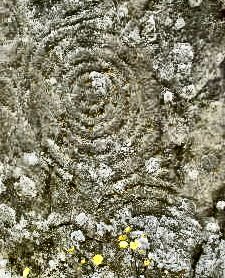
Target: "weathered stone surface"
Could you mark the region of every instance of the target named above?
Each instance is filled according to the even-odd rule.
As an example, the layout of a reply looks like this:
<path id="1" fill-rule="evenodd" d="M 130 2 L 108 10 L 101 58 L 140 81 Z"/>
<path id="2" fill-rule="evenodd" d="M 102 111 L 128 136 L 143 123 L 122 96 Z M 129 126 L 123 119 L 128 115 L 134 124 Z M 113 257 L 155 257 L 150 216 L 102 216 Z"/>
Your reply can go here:
<path id="1" fill-rule="evenodd" d="M 180 277 L 225 277 L 225 246 L 224 241 L 225 225 L 224 204 L 225 200 L 224 171 L 225 167 L 224 144 L 225 28 L 223 2 L 214 0 L 194 1 L 160 0 L 156 1 L 140 0 L 127 1 L 99 0 L 16 0 L 2 2 L 0 8 L 0 106 L 0 239 L 0 277 L 22 277 L 23 272 L 29 272 L 29 277 L 85 278 Z"/>

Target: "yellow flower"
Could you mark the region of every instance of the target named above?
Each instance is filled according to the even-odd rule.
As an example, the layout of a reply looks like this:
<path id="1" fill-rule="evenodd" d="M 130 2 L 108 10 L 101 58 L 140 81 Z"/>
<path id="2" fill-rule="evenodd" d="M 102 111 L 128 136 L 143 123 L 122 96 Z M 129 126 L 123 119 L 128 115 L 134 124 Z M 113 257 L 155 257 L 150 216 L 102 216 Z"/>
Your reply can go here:
<path id="1" fill-rule="evenodd" d="M 131 242 L 130 243 L 130 247 L 132 250 L 136 250 L 139 246 L 140 248 L 140 244 L 138 240 L 136 240 Z"/>
<path id="2" fill-rule="evenodd" d="M 25 269 L 23 271 L 23 278 L 27 278 L 30 272 L 30 268 L 29 267 L 25 267 Z"/>
<path id="3" fill-rule="evenodd" d="M 67 251 L 69 254 L 73 254 L 75 250 L 75 246 L 72 246 L 72 247 L 67 250 Z"/>
<path id="4" fill-rule="evenodd" d="M 144 264 L 145 267 L 148 267 L 151 263 L 151 262 L 149 259 L 145 259 L 143 264 Z"/>
<path id="5" fill-rule="evenodd" d="M 86 262 L 85 258 L 81 259 L 81 263 L 80 261 L 81 264 L 85 264 Z"/>
<path id="6" fill-rule="evenodd" d="M 128 247 L 128 242 L 126 241 L 120 241 L 119 243 L 119 247 L 122 249 L 124 249 Z"/>
<path id="7" fill-rule="evenodd" d="M 129 225 L 128 228 L 127 226 L 124 230 L 125 233 L 130 233 L 132 229 Z"/>
<path id="8" fill-rule="evenodd" d="M 146 238 L 147 236 L 148 235 L 144 233 L 140 236 L 143 238 Z"/>
<path id="9" fill-rule="evenodd" d="M 124 241 L 127 240 L 128 236 L 127 238 L 127 235 L 123 235 L 125 234 L 121 235 L 118 237 L 119 242 L 120 241 Z"/>
<path id="10" fill-rule="evenodd" d="M 99 254 L 96 254 L 92 259 L 93 264 L 97 266 L 101 264 L 102 264 L 103 260 L 103 256 Z"/>

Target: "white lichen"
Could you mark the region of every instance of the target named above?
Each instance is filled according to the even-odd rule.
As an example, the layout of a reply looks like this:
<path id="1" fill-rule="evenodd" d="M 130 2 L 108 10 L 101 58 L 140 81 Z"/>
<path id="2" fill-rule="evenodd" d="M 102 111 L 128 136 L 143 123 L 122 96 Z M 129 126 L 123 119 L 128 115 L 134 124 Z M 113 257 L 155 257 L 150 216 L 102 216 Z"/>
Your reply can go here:
<path id="1" fill-rule="evenodd" d="M 139 27 L 135 25 L 131 22 L 128 22 L 124 29 L 122 33 L 122 40 L 126 43 L 133 46 L 140 42 L 141 40 L 140 36 L 140 32 Z"/>
<path id="2" fill-rule="evenodd" d="M 74 241 L 76 243 L 83 242 L 85 241 L 85 237 L 82 231 L 80 230 L 76 230 L 78 231 L 73 231 L 70 236 L 72 241 Z"/>
<path id="3" fill-rule="evenodd" d="M 188 62 L 184 63 L 181 63 L 177 64 L 177 74 L 176 74 L 178 78 L 182 78 L 182 75 L 186 75 L 186 76 L 190 74 L 191 73 L 192 63 L 193 62 Z"/>
<path id="4" fill-rule="evenodd" d="M 120 180 L 114 184 L 113 187 L 116 192 L 120 192 L 124 191 L 124 190 L 126 186 L 127 182 L 122 180 Z"/>
<path id="5" fill-rule="evenodd" d="M 6 266 L 8 262 L 8 260 L 6 258 L 0 257 L 0 269 L 6 268 Z"/>
<path id="6" fill-rule="evenodd" d="M 152 157 L 146 161 L 145 164 L 146 171 L 150 174 L 157 172 L 160 168 L 160 166 L 159 159 L 157 158 Z"/>
<path id="7" fill-rule="evenodd" d="M 224 210 L 225 208 L 225 201 L 221 200 L 217 202 L 216 207 L 218 210 Z"/>
<path id="8" fill-rule="evenodd" d="M 49 214 L 47 220 L 48 225 L 56 226 L 60 224 L 62 222 L 62 218 L 61 214 L 56 212 L 53 212 Z"/>
<path id="9" fill-rule="evenodd" d="M 106 178 L 110 178 L 108 177 L 112 176 L 113 172 L 111 168 L 112 167 L 110 167 L 107 165 L 103 163 L 101 163 L 98 170 L 98 176 L 101 178 L 105 179 Z"/>
<path id="10" fill-rule="evenodd" d="M 160 63 L 157 62 L 159 61 L 155 61 L 153 64 L 153 69 L 157 71 L 160 79 L 164 80 L 169 81 L 173 79 L 175 75 L 175 68 L 173 63 L 169 61 L 164 62 Z"/>
<path id="11" fill-rule="evenodd" d="M 6 186 L 4 184 L 3 179 L 4 178 L 0 177 L 0 194 L 6 191 Z"/>
<path id="12" fill-rule="evenodd" d="M 11 273 L 9 267 L 8 268 L 9 264 L 9 261 L 8 257 L 2 254 L 0 254 L 0 277 L 3 278 L 21 278 L 21 276 L 14 274 Z"/>
<path id="13" fill-rule="evenodd" d="M 196 169 L 189 169 L 187 172 L 188 176 L 190 180 L 197 180 L 199 175 L 199 171 Z"/>
<path id="14" fill-rule="evenodd" d="M 190 84 L 190 85 L 185 86 L 181 89 L 181 93 L 180 95 L 184 98 L 188 100 L 192 99 L 196 96 L 197 92 L 197 90 L 194 84 Z"/>
<path id="15" fill-rule="evenodd" d="M 196 7 L 200 6 L 203 0 L 188 0 L 190 7 Z"/>
<path id="16" fill-rule="evenodd" d="M 16 221 L 16 214 L 15 210 L 8 206 L 9 205 L 4 204 L 0 204 L 0 225 L 6 225 L 4 224 L 9 225 L 14 225 Z"/>
<path id="17" fill-rule="evenodd" d="M 176 21 L 174 26 L 176 30 L 179 30 L 183 28 L 184 26 L 185 28 L 185 19 L 184 21 L 183 17 L 179 17 Z"/>
<path id="18" fill-rule="evenodd" d="M 1 161 L 0 163 L 0 174 L 1 176 L 4 172 L 4 165 Z"/>
<path id="19" fill-rule="evenodd" d="M 128 16 L 128 11 L 129 13 L 128 8 L 128 3 L 126 2 L 122 4 L 118 7 L 118 9 L 117 14 L 119 18 L 124 18 Z"/>
<path id="20" fill-rule="evenodd" d="M 17 179 L 21 176 L 24 174 L 22 173 L 24 173 L 22 168 L 20 167 L 14 167 L 12 171 L 12 176 Z"/>
<path id="21" fill-rule="evenodd" d="M 106 232 L 112 233 L 113 229 L 114 230 L 112 225 L 108 225 L 103 222 L 98 223 L 96 224 L 97 232 L 96 230 L 97 235 L 101 236 L 101 237 L 105 235 Z"/>
<path id="22" fill-rule="evenodd" d="M 174 58 L 174 61 L 180 63 L 187 63 L 192 61 L 194 57 L 193 47 L 192 47 L 190 43 L 176 43 L 174 46 L 173 51 L 172 49 L 172 54 Z"/>
<path id="23" fill-rule="evenodd" d="M 58 168 L 57 171 L 57 173 L 59 173 L 62 179 L 66 181 L 72 181 L 73 177 L 73 175 L 69 173 L 69 172 L 62 169 L 63 168 Z"/>
<path id="24" fill-rule="evenodd" d="M 36 197 L 37 193 L 36 185 L 34 181 L 28 177 L 24 175 L 22 175 L 19 180 L 19 181 L 14 183 L 14 187 L 17 192 L 18 195 L 20 196 L 33 198 Z"/>
<path id="25" fill-rule="evenodd" d="M 149 241 L 148 241 L 147 237 L 140 237 L 138 240 L 138 241 L 140 245 L 140 249 L 143 250 L 149 249 L 150 245 Z"/>
<path id="26" fill-rule="evenodd" d="M 164 22 L 164 25 L 167 26 L 167 27 L 172 25 L 173 21 L 169 16 L 167 16 Z"/>
<path id="27" fill-rule="evenodd" d="M 23 158 L 23 160 L 27 165 L 32 166 L 37 165 L 39 161 L 37 154 L 34 152 L 30 152 L 32 153 L 24 153 Z"/>
<path id="28" fill-rule="evenodd" d="M 207 224 L 205 228 L 206 230 L 214 233 L 219 232 L 220 228 L 217 222 L 211 222 L 207 223 Z"/>
<path id="29" fill-rule="evenodd" d="M 57 261 L 52 259 L 51 261 L 50 259 L 48 263 L 50 270 L 53 270 L 57 268 L 58 262 Z"/>
<path id="30" fill-rule="evenodd" d="M 88 223 L 89 219 L 89 218 L 85 213 L 82 213 L 78 214 L 75 218 L 75 223 L 80 226 L 83 226 Z"/>
<path id="31" fill-rule="evenodd" d="M 57 84 L 57 81 L 55 77 L 51 77 L 48 81 L 51 85 L 53 85 Z"/>
<path id="32" fill-rule="evenodd" d="M 164 103 L 172 102 L 173 98 L 173 93 L 171 91 L 167 90 L 164 92 L 163 91 L 163 95 Z"/>
<path id="33" fill-rule="evenodd" d="M 108 76 L 99 72 L 93 71 L 89 74 L 89 76 L 92 81 L 92 87 L 95 88 L 98 93 L 100 93 L 100 95 L 104 95 L 106 94 L 108 89 L 109 89 L 111 85 L 111 81 Z"/>
<path id="34" fill-rule="evenodd" d="M 148 41 L 155 41 L 157 39 L 156 28 L 156 24 L 155 17 L 154 15 L 150 15 L 147 20 L 146 22 L 145 35 L 148 35 Z"/>

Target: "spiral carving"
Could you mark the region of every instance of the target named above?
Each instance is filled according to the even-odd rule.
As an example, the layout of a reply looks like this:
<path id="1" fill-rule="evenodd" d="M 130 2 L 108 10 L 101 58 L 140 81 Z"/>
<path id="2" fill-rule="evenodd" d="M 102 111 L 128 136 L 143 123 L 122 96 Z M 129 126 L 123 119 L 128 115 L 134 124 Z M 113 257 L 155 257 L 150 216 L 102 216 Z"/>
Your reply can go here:
<path id="1" fill-rule="evenodd" d="M 160 87 L 153 75 L 151 62 L 145 60 L 144 49 L 139 42 L 135 42 L 131 39 L 131 44 L 125 39 L 130 37 L 124 33 L 124 25 L 128 25 L 119 19 L 115 4 L 111 1 L 108 4 L 96 1 L 87 1 L 87 3 L 75 2 L 72 6 L 63 2 L 59 4 L 55 4 L 50 13 L 43 16 L 40 27 L 34 19 L 31 31 L 35 45 L 28 67 L 37 69 L 36 82 L 28 93 L 27 110 L 30 120 L 42 139 L 38 138 L 44 145 L 44 140 L 52 139 L 58 145 L 62 152 L 72 159 L 71 174 L 75 171 L 80 178 L 88 180 L 100 185 L 103 179 L 108 193 L 112 192 L 112 187 L 122 180 L 131 179 L 136 169 L 141 168 L 142 175 L 146 175 L 144 162 L 139 159 L 144 154 L 146 160 L 154 154 L 154 145 L 159 135 L 160 129 L 158 125 L 158 107 Z M 125 32 L 132 33 L 135 25 L 131 27 Z M 35 28 L 43 29 L 39 34 Z M 39 118 L 40 128 L 37 123 Z"/>
<path id="2" fill-rule="evenodd" d="M 209 78 L 218 78 L 218 66 L 224 58 L 221 47 L 215 47 L 203 62 L 203 71 L 198 72 L 198 64 L 191 70 L 195 52 L 191 43 L 181 40 L 178 30 L 184 28 L 185 21 L 181 18 L 175 22 L 170 35 L 166 30 L 172 23 L 164 7 L 166 1 L 155 1 L 71 0 L 28 1 L 18 0 L 15 7 L 16 15 L 15 55 L 4 55 L 4 60 L 0 65 L 3 73 L 8 68 L 11 81 L 4 80 L 4 96 L 7 90 L 13 93 L 13 99 L 9 96 L 0 98 L 5 107 L 1 110 L 3 122 L 7 122 L 1 133 L 1 151 L 8 154 L 4 180 L 7 185 L 2 194 L 5 203 L 0 208 L 7 217 L 0 219 L 5 237 L 10 244 L 7 250 L 13 265 L 18 273 L 26 262 L 32 265 L 34 273 L 43 277 L 58 277 L 62 268 L 67 277 L 103 277 L 131 277 L 145 275 L 149 277 L 194 277 L 198 271 L 198 261 L 192 255 L 202 248 L 202 228 L 196 220 L 195 197 L 204 202 L 197 184 L 199 172 L 196 165 L 199 148 L 191 145 L 191 140 L 200 142 L 204 133 L 196 123 L 197 113 L 191 104 L 198 100 L 200 91 L 208 86 L 207 63 L 211 65 L 212 72 Z M 126 226 L 132 226 L 135 233 L 147 232 L 144 253 L 119 249 L 117 239 Z M 77 249 L 76 255 L 67 258 L 68 267 L 58 259 L 58 270 L 49 269 L 47 257 L 53 260 L 59 250 L 63 250 L 75 242 Z M 26 232 L 21 235 L 22 240 L 28 240 L 29 251 L 18 249 L 18 227 L 16 218 L 21 218 L 22 231 L 29 231 L 33 235 L 29 238 Z M 90 258 L 95 253 L 104 253 L 106 263 L 99 271 L 94 268 Z M 153 254 L 155 263 L 149 268 L 143 265 L 142 259 Z M 17 248 L 19 256 L 28 261 L 14 263 L 12 254 Z M 89 260 L 80 273 L 80 260 L 85 257 Z M 206 186 L 201 185 L 205 194 L 211 191 L 206 177 Z M 218 109 L 218 119 L 220 112 L 215 103 L 208 111 L 216 116 L 213 109 Z M 171 14 L 176 6 L 171 0 L 168 10 Z M 16 217 L 10 205 L 20 212 Z M 215 124 L 204 116 L 210 127 Z M 219 157 L 216 165 L 206 171 L 219 167 Z M 8 231 L 4 225 L 11 225 L 12 231 Z M 223 136 L 220 129 L 215 137 Z M 220 62 L 210 63 L 217 57 Z M 197 29 L 191 21 L 190 28 Z M 196 84 L 185 84 L 189 80 Z M 192 35 L 187 32 L 185 39 Z M 130 234 L 127 239 L 134 240 Z"/>

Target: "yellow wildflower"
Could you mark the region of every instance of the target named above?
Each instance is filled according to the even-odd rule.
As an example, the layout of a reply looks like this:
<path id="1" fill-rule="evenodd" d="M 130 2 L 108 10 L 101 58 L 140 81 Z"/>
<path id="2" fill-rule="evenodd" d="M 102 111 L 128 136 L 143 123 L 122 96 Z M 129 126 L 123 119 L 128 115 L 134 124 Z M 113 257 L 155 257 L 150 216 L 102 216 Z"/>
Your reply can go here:
<path id="1" fill-rule="evenodd" d="M 72 246 L 72 247 L 67 250 L 67 251 L 69 254 L 73 254 L 75 250 L 75 246 Z"/>
<path id="2" fill-rule="evenodd" d="M 86 262 L 85 258 L 81 259 L 81 263 L 80 261 L 81 264 L 85 264 Z"/>
<path id="3" fill-rule="evenodd" d="M 121 235 L 118 237 L 119 242 L 120 241 L 126 241 L 128 237 L 126 236 L 128 235 L 123 235 L 125 234 Z"/>
<path id="4" fill-rule="evenodd" d="M 125 233 L 130 233 L 132 229 L 129 225 L 128 228 L 127 226 L 124 230 Z"/>
<path id="5" fill-rule="evenodd" d="M 145 267 L 148 267 L 151 263 L 151 262 L 149 259 L 145 259 L 143 264 L 144 264 Z"/>
<path id="6" fill-rule="evenodd" d="M 140 244 L 138 240 L 136 240 L 131 242 L 130 243 L 130 247 L 132 250 L 136 250 L 139 246 L 140 248 Z"/>
<path id="7" fill-rule="evenodd" d="M 23 271 L 23 278 L 27 278 L 30 272 L 30 268 L 29 267 L 25 267 L 25 269 Z"/>
<path id="8" fill-rule="evenodd" d="M 140 236 L 143 238 L 146 238 L 147 236 L 148 235 L 144 233 Z"/>
<path id="9" fill-rule="evenodd" d="M 93 264 L 97 266 L 101 264 L 102 264 L 103 260 L 103 256 L 99 254 L 96 254 L 92 259 Z"/>
<path id="10" fill-rule="evenodd" d="M 122 249 L 124 249 L 128 247 L 128 242 L 126 241 L 120 241 L 119 243 L 119 247 Z"/>

